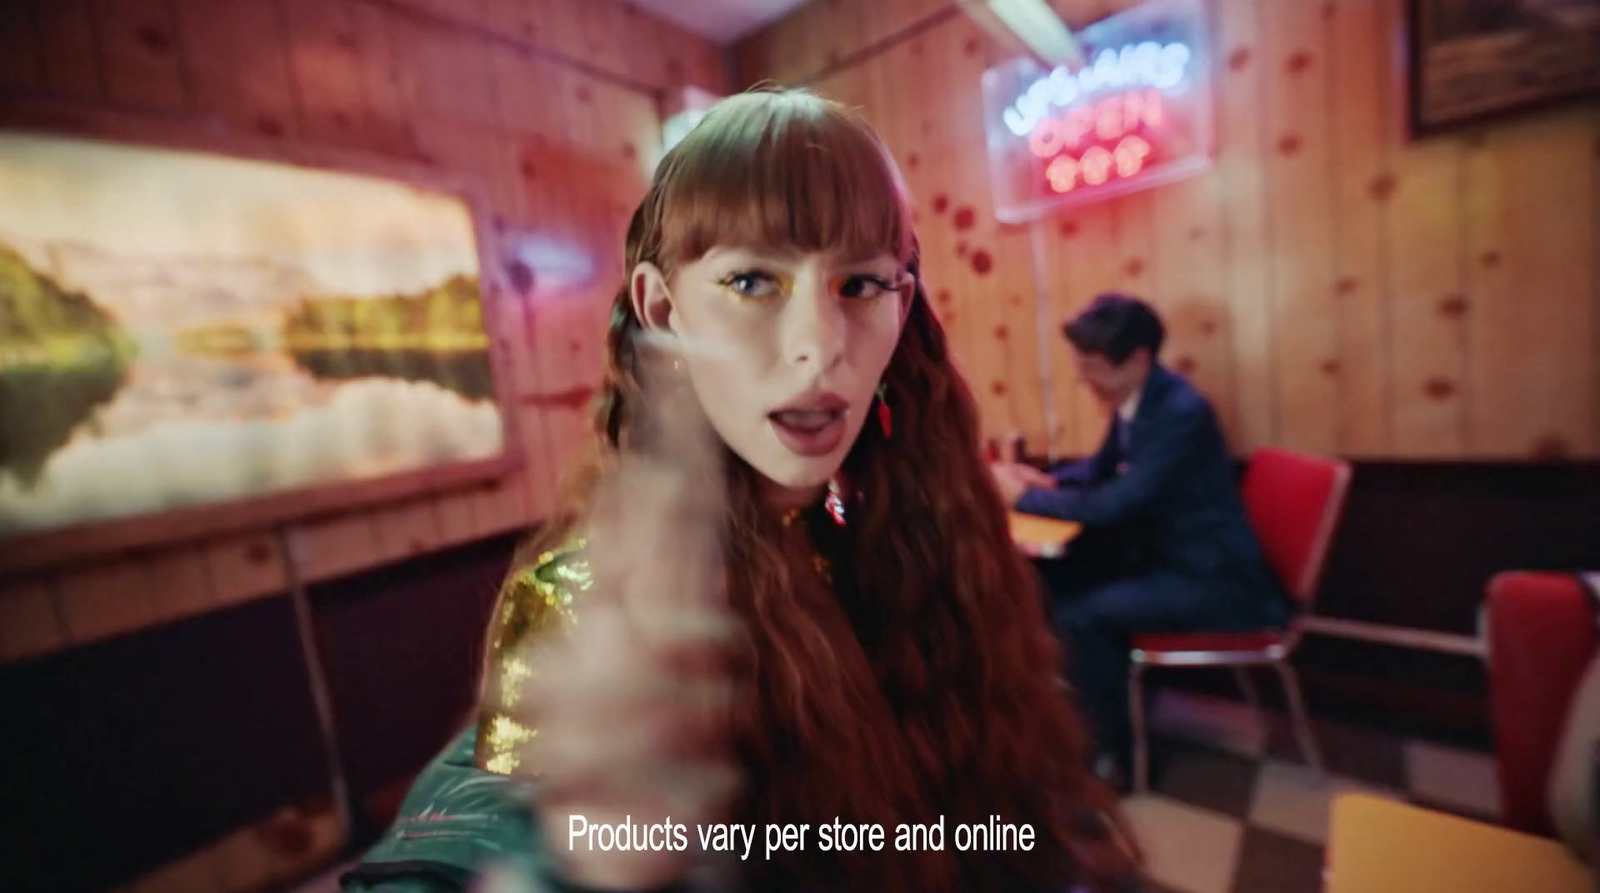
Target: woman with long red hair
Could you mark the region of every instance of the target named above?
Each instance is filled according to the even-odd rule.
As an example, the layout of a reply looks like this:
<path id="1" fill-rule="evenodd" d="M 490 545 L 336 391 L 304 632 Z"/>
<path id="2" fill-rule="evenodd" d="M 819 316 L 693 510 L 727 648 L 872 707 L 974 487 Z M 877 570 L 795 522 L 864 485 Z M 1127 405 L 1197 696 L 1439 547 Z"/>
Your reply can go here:
<path id="1" fill-rule="evenodd" d="M 419 778 L 393 830 L 345 880 L 347 891 L 465 890 L 492 864 L 551 889 L 670 890 L 708 878 L 745 890 L 1042 891 L 1109 887 L 1130 878 L 1132 858 L 1086 765 L 1086 739 L 1064 694 L 1035 574 L 1010 542 L 1005 510 L 980 455 L 977 411 L 926 296 L 908 194 L 888 152 L 867 124 L 850 110 L 801 90 L 747 93 L 723 101 L 664 159 L 627 233 L 626 281 L 613 307 L 593 464 L 505 586 L 490 631 L 480 720 Z M 895 848 L 898 826 L 943 824 L 943 847 Z M 753 839 L 730 835 L 731 852 L 702 848 L 698 830 L 722 822 L 755 829 Z M 957 825 L 1012 830 L 1006 841 L 957 848 Z M 807 828 L 770 852 L 767 825 Z"/>

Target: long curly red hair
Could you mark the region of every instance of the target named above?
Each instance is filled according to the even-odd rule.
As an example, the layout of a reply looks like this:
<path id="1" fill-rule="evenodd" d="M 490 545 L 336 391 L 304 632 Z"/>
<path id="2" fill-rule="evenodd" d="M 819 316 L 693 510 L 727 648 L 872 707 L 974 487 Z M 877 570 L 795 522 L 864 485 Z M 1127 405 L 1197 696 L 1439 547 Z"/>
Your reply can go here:
<path id="1" fill-rule="evenodd" d="M 820 853 L 814 833 L 804 851 L 743 864 L 750 890 L 847 888 L 895 891 L 1055 889 L 1120 873 L 1129 865 L 1108 826 L 1085 818 L 1107 813 L 1109 799 L 1085 771 L 1086 738 L 1060 684 L 1058 647 L 1047 623 L 1037 577 L 1010 539 L 1005 509 L 981 459 L 979 413 L 924 292 L 908 194 L 888 152 L 867 123 L 848 109 L 803 90 L 746 93 L 724 101 L 664 159 L 627 233 L 626 270 L 648 260 L 670 273 L 718 244 L 760 244 L 806 251 L 890 252 L 917 280 L 904 330 L 884 377 L 893 437 L 868 423 L 844 464 L 852 495 L 846 527 L 814 522 L 816 544 L 836 566 L 837 604 L 821 606 L 798 599 L 779 546 L 780 522 L 759 500 L 757 472 L 730 454 L 725 543 L 729 597 L 754 639 L 755 675 L 735 721 L 750 785 L 741 821 L 784 824 L 877 823 L 889 835 L 883 853 Z M 616 296 L 608 338 L 607 368 L 596 417 L 598 455 L 570 493 L 567 510 L 540 534 L 535 553 L 580 527 L 598 470 L 628 440 L 628 406 L 642 399 L 635 368 L 639 322 L 626 285 Z M 1028 852 L 957 853 L 951 836 L 956 823 L 982 823 L 990 818 L 1033 825 L 1037 844 Z M 944 852 L 897 853 L 892 846 L 896 825 L 942 819 L 947 827 Z"/>

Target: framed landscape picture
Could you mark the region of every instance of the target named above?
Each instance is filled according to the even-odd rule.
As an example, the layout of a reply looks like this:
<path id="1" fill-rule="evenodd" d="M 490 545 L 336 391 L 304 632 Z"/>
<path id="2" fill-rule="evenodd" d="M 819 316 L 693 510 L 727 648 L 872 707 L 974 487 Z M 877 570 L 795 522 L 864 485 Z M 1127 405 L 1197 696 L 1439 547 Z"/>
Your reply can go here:
<path id="1" fill-rule="evenodd" d="M 514 463 L 484 298 L 481 227 L 465 195 L 379 176 L 277 161 L 44 132 L 0 130 L 0 551 L 15 558 L 88 542 L 126 549 L 160 539 L 251 526 L 503 473 Z"/>
<path id="2" fill-rule="evenodd" d="M 1414 136 L 1424 136 L 1462 125 L 1600 93 L 1600 0 L 1408 0 L 1408 65 L 1410 130 Z"/>

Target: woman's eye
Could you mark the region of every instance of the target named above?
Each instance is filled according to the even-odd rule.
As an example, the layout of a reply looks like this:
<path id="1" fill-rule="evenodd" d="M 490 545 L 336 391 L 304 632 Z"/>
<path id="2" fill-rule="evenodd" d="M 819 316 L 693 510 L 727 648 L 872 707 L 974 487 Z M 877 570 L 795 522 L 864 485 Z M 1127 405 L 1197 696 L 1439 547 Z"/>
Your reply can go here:
<path id="1" fill-rule="evenodd" d="M 878 297 L 894 289 L 893 284 L 883 278 L 875 276 L 853 276 L 845 280 L 840 289 L 841 297 L 864 300 Z"/>
<path id="2" fill-rule="evenodd" d="M 752 299 L 763 299 L 773 297 L 778 293 L 778 284 L 775 278 L 767 274 L 756 272 L 743 272 L 733 274 L 724 279 L 722 284 L 742 297 Z"/>

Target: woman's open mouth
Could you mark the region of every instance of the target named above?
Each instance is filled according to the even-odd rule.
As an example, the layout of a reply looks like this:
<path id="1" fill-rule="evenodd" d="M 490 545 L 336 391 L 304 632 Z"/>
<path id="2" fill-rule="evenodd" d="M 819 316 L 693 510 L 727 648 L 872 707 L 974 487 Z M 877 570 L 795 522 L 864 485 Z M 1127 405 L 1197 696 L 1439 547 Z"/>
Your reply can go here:
<path id="1" fill-rule="evenodd" d="M 769 414 L 768 418 L 780 441 L 793 452 L 801 456 L 812 457 L 827 455 L 836 449 L 845 436 L 848 404 L 844 399 L 831 393 L 810 396 Z"/>

